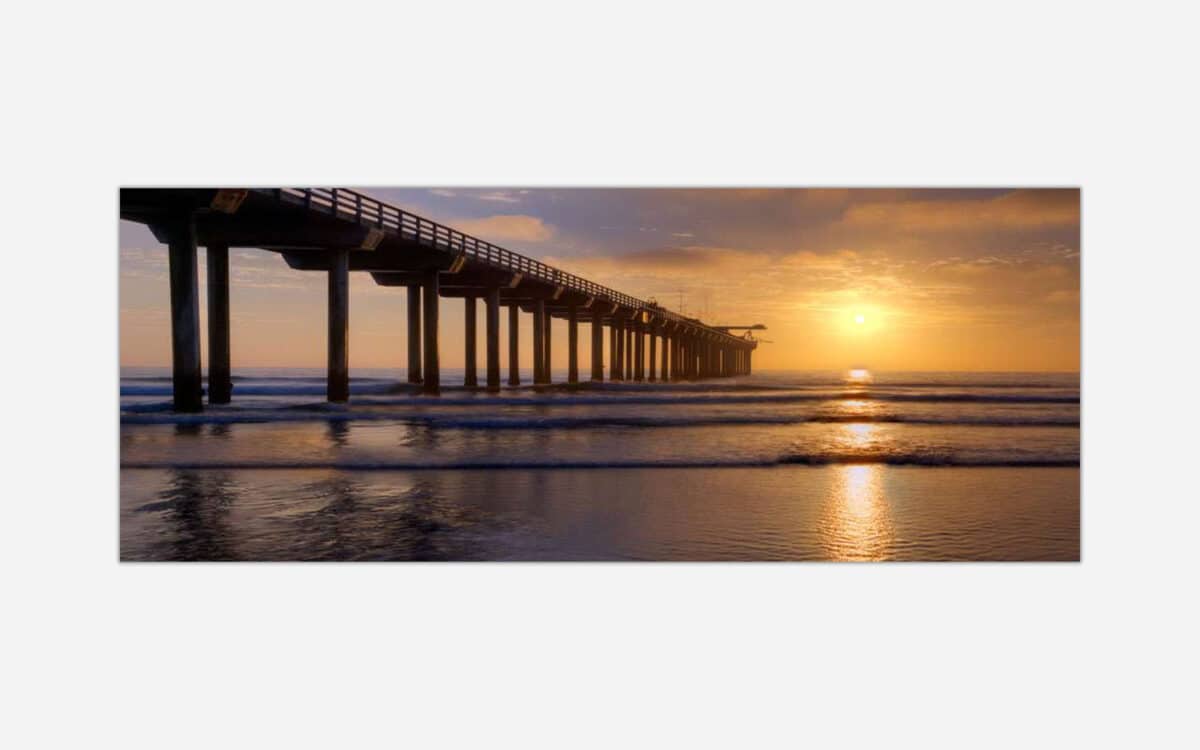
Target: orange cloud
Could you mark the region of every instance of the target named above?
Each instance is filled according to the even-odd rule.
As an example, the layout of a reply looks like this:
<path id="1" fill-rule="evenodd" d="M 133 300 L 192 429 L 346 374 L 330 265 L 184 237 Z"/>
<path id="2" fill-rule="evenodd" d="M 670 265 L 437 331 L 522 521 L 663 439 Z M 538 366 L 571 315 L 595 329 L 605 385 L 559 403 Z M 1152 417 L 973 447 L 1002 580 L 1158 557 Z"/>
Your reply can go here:
<path id="1" fill-rule="evenodd" d="M 511 215 L 495 215 L 483 218 L 454 220 L 448 223 L 457 229 L 490 242 L 516 241 L 525 242 L 544 242 L 555 236 L 555 229 L 535 216 L 513 214 Z"/>
<path id="2" fill-rule="evenodd" d="M 849 207 L 843 218 L 844 224 L 863 227 L 879 227 L 894 231 L 976 231 L 990 229 L 1015 229 L 1078 225 L 1080 218 L 1080 191 L 1073 189 L 1032 189 L 1015 191 L 990 200 L 927 200 L 861 203 Z"/>

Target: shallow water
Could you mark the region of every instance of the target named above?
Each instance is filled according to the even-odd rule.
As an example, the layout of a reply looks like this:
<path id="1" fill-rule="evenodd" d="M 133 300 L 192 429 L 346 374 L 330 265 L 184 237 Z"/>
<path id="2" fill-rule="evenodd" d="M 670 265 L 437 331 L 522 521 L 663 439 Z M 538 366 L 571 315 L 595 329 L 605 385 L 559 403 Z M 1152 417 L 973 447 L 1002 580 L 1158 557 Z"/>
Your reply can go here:
<path id="1" fill-rule="evenodd" d="M 838 373 L 784 373 L 684 384 L 612 384 L 574 389 L 507 389 L 500 397 L 451 388 L 439 399 L 416 395 L 393 374 L 373 373 L 353 381 L 351 405 L 326 405 L 319 373 L 261 370 L 238 378 L 233 404 L 190 416 L 170 413 L 166 372 L 122 373 L 122 558 L 129 559 L 538 559 L 787 560 L 894 559 L 1062 560 L 1079 558 L 1079 396 L 1077 375 L 896 373 L 855 380 Z"/>
<path id="2" fill-rule="evenodd" d="M 1074 560 L 1079 558 L 1078 470 L 1069 468 L 935 468 L 848 465 L 821 467 L 468 471 L 214 470 L 126 470 L 122 472 L 121 547 L 124 560 Z"/>

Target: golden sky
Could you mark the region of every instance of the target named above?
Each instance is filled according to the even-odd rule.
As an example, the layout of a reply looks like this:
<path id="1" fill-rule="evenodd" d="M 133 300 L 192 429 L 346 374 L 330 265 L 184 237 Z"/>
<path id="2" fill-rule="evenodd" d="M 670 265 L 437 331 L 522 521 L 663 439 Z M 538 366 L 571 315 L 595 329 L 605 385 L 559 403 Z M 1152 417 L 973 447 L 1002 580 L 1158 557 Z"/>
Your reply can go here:
<path id="1" fill-rule="evenodd" d="M 1080 193 L 1075 189 L 374 189 L 364 191 L 420 214 L 620 290 L 716 324 L 766 324 L 754 364 L 756 369 L 1003 370 L 1078 371 L 1080 359 Z M 325 275 L 292 270 L 276 254 L 254 249 L 231 250 L 232 366 L 323 366 L 325 361 Z M 170 365 L 170 343 L 166 251 L 143 226 L 120 222 L 120 325 L 122 366 Z M 367 274 L 351 275 L 350 366 L 397 368 L 405 366 L 405 290 L 375 286 Z M 444 367 L 463 366 L 462 300 L 442 300 L 441 358 Z M 566 323 L 555 321 L 555 367 L 566 367 Z M 522 360 L 530 363 L 530 316 L 523 316 Z M 580 335 L 581 369 L 585 371 L 591 336 Z"/>

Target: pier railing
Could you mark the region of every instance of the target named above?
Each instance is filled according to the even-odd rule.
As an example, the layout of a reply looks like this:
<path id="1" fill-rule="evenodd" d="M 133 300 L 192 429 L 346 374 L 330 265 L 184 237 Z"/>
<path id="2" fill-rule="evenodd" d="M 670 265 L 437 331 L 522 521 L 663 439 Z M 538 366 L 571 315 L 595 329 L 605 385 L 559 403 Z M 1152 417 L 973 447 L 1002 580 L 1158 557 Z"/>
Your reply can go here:
<path id="1" fill-rule="evenodd" d="M 396 207 L 357 191 L 345 188 L 258 188 L 257 192 L 273 195 L 280 201 L 384 231 L 435 249 L 468 257 L 488 265 L 624 306 L 631 309 L 652 311 L 668 320 L 702 328 L 732 338 L 728 333 L 713 329 L 697 321 L 546 264 Z"/>

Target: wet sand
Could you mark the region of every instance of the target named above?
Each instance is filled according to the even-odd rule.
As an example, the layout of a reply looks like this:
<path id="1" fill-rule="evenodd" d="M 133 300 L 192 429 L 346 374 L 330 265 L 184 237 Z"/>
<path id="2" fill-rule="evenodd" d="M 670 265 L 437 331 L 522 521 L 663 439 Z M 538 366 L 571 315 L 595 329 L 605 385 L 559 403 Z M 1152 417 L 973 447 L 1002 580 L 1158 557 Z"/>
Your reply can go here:
<path id="1" fill-rule="evenodd" d="M 854 464 L 757 468 L 695 468 L 437 471 L 349 471 L 333 469 L 216 470 L 124 469 L 121 473 L 121 555 L 123 560 L 666 560 L 678 561 L 937 560 L 1041 561 L 1079 559 L 1079 469 L 1052 467 L 916 467 Z"/>

